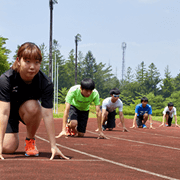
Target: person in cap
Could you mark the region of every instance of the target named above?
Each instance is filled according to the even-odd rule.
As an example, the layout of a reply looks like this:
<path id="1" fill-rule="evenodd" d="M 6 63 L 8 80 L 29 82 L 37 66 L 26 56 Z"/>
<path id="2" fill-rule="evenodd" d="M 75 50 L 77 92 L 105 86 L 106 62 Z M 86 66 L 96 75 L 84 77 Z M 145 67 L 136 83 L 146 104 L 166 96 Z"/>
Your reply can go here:
<path id="1" fill-rule="evenodd" d="M 175 119 L 175 126 L 180 127 L 177 123 L 177 121 L 176 108 L 175 108 L 173 103 L 171 102 L 169 102 L 167 106 L 164 108 L 163 115 L 163 121 L 161 125 L 158 127 L 164 126 L 169 127 L 172 125 L 173 115 Z"/>
<path id="2" fill-rule="evenodd" d="M 116 123 L 115 122 L 116 118 L 115 117 L 117 113 L 116 112 L 116 108 L 118 108 L 119 112 L 119 116 L 121 124 L 122 124 L 123 130 L 125 132 L 127 132 L 128 131 L 126 127 L 125 126 L 123 112 L 123 104 L 121 100 L 119 98 L 120 94 L 120 90 L 117 88 L 112 88 L 109 93 L 111 96 L 112 97 L 108 97 L 103 100 L 101 108 L 102 110 L 102 129 L 105 131 L 107 129 L 111 131 L 112 130 L 116 127 Z"/>

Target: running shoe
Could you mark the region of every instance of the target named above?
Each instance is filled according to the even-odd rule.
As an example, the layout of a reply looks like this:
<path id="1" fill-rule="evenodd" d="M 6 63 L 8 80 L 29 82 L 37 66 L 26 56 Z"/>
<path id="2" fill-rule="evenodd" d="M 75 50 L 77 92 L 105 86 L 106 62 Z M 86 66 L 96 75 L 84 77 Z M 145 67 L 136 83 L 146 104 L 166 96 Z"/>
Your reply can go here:
<path id="1" fill-rule="evenodd" d="M 143 128 L 147 128 L 145 124 L 143 124 L 142 128 L 143 126 Z"/>
<path id="2" fill-rule="evenodd" d="M 74 131 L 72 128 L 71 131 L 71 136 L 75 136 L 77 132 L 74 128 Z"/>
<path id="3" fill-rule="evenodd" d="M 165 126 L 168 127 L 168 123 L 166 123 Z"/>
<path id="4" fill-rule="evenodd" d="M 102 125 L 102 130 L 105 131 L 106 129 L 106 125 Z"/>
<path id="5" fill-rule="evenodd" d="M 29 139 L 31 140 L 25 140 L 25 156 L 39 156 L 39 152 L 36 147 L 35 142 L 35 140 L 33 139 Z"/>
<path id="6" fill-rule="evenodd" d="M 66 132 L 67 136 L 71 136 L 71 130 L 67 125 L 66 127 Z"/>

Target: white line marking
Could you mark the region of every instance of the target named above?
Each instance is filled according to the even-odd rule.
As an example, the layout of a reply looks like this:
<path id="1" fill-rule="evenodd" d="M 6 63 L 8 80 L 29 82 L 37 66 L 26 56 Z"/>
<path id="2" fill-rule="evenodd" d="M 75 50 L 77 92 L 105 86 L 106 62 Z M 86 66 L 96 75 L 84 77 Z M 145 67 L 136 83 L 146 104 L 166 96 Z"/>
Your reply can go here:
<path id="1" fill-rule="evenodd" d="M 111 136 L 107 135 L 109 136 L 106 135 L 106 136 L 111 138 L 118 139 L 131 142 L 143 144 L 154 146 L 164 148 L 176 150 L 180 151 L 180 148 L 178 148 L 167 146 L 155 144 L 143 142 L 134 140 L 126 139 L 118 137 Z M 87 132 L 98 135 L 99 134 L 88 130 L 87 131 Z"/>
<path id="2" fill-rule="evenodd" d="M 155 176 L 166 179 L 173 180 L 179 180 L 175 178 L 174 178 L 159 174 L 155 173 L 145 170 L 134 167 L 127 165 L 117 162 L 110 160 L 94 155 L 84 152 L 71 148 L 61 145 L 56 143 L 57 146 L 73 151 L 84 155 L 98 159 L 102 161 L 103 161 L 114 164 L 119 166 L 123 166 L 122 167 L 138 171 L 140 172 L 149 174 Z M 49 143 L 49 141 L 36 135 L 36 137 L 44 141 Z"/>
<path id="3" fill-rule="evenodd" d="M 171 138 L 180 139 L 180 137 L 170 136 L 159 134 L 155 133 L 151 133 L 139 131 L 137 131 L 133 129 L 130 130 L 132 131 L 140 133 L 148 134 L 158 136 L 167 137 Z"/>

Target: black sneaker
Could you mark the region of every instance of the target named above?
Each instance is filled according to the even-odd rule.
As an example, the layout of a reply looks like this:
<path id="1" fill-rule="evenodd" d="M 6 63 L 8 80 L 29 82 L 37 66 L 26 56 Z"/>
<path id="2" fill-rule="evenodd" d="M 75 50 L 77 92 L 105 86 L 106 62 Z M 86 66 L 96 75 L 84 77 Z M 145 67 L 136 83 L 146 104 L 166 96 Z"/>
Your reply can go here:
<path id="1" fill-rule="evenodd" d="M 102 125 L 102 130 L 105 131 L 106 129 L 106 125 Z"/>

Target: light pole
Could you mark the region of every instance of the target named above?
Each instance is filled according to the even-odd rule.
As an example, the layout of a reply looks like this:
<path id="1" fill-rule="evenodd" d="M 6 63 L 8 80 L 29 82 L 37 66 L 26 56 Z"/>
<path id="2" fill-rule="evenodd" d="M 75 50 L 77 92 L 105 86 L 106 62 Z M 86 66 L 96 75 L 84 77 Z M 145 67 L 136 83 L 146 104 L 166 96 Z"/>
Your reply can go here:
<path id="1" fill-rule="evenodd" d="M 53 10 L 53 4 L 58 3 L 57 0 L 49 0 L 50 12 L 50 37 L 49 52 L 49 78 L 52 79 L 52 30 L 53 16 L 53 12 L 52 14 Z"/>
<path id="2" fill-rule="evenodd" d="M 126 43 L 124 41 L 122 44 L 123 53 L 122 64 L 122 81 L 123 79 L 125 68 L 125 57 L 124 59 L 125 55 Z"/>
<path id="3" fill-rule="evenodd" d="M 55 66 L 54 79 L 54 112 L 55 114 L 56 104 L 56 52 L 55 55 L 55 61 L 54 66 Z"/>
<path id="4" fill-rule="evenodd" d="M 75 48 L 76 46 L 75 51 L 75 86 L 77 83 L 77 51 L 78 41 L 81 41 L 81 35 L 79 34 L 78 33 L 75 37 Z"/>
<path id="5" fill-rule="evenodd" d="M 57 80 L 56 82 L 57 86 L 57 95 L 56 93 L 57 97 L 57 105 L 56 114 L 58 114 L 58 67 L 59 67 L 59 66 L 57 62 L 57 76 L 56 80 Z"/>

